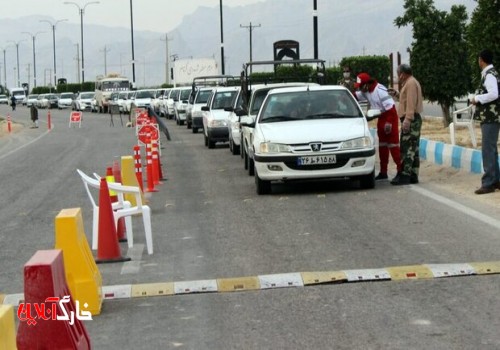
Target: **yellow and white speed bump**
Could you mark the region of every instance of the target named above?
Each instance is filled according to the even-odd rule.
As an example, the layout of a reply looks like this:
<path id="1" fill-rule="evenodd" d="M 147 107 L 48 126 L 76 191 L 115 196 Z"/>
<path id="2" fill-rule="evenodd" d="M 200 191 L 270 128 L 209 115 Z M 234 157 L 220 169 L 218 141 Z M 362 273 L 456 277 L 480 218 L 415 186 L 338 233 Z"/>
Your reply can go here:
<path id="1" fill-rule="evenodd" d="M 231 278 L 211 279 L 195 281 L 188 281 L 114 285 L 102 287 L 103 300 L 115 299 L 125 299 L 158 296 L 166 296 L 199 293 L 214 293 L 263 290 L 268 289 L 299 287 L 322 284 L 353 283 L 371 281 L 389 281 L 420 280 L 461 276 L 500 274 L 500 261 L 487 262 L 464 263 L 450 264 L 432 264 L 399 266 L 376 269 L 359 269 L 335 271 L 302 272 L 278 274 L 272 274 Z M 24 297 L 22 293 L 12 294 L 0 294 L 0 303 L 17 306 L 23 301 Z"/>

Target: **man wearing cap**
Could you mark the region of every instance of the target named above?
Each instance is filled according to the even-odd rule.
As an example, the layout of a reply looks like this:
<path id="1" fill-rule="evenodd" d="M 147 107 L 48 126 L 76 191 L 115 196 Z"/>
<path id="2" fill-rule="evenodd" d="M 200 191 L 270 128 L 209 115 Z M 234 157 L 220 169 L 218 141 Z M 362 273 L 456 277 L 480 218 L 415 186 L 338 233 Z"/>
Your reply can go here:
<path id="1" fill-rule="evenodd" d="M 482 155 L 484 172 L 481 182 L 481 187 L 474 192 L 477 194 L 485 194 L 494 192 L 496 188 L 500 188 L 500 173 L 498 159 L 498 150 L 497 145 L 499 136 L 500 124 L 500 100 L 499 96 L 500 78 L 492 63 L 493 61 L 493 53 L 489 50 L 484 50 L 479 53 L 478 62 L 481 69 L 481 85 L 479 90 L 479 94 L 469 100 L 476 108 L 473 118 L 480 121 L 482 136 Z"/>
<path id="2" fill-rule="evenodd" d="M 379 141 L 380 172 L 375 179 L 380 180 L 388 179 L 388 174 L 389 152 L 393 160 L 396 165 L 398 174 L 399 175 L 401 171 L 401 166 L 398 124 L 398 116 L 393 98 L 389 94 L 386 87 L 379 83 L 367 73 L 360 73 L 357 77 L 354 87 L 360 90 L 355 92 L 358 100 L 362 101 L 366 101 L 370 104 L 370 109 L 379 109 L 382 113 L 379 117 L 377 123 L 377 134 Z"/>
<path id="3" fill-rule="evenodd" d="M 411 67 L 407 64 L 401 64 L 397 70 L 399 81 L 401 88 L 399 95 L 398 115 L 401 119 L 401 145 L 402 169 L 401 174 L 391 181 L 391 185 L 402 185 L 415 184 L 419 182 L 418 178 L 420 162 L 419 157 L 419 147 L 422 121 L 421 114 L 423 111 L 423 97 L 420 84 L 413 76 Z"/>

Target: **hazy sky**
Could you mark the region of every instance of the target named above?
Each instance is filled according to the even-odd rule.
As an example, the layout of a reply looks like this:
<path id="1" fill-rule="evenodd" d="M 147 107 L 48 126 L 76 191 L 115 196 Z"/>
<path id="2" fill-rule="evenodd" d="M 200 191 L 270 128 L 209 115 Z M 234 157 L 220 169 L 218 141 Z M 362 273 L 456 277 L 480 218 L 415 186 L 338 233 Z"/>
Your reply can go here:
<path id="1" fill-rule="evenodd" d="M 182 21 L 182 17 L 193 12 L 199 6 L 212 7 L 219 6 L 221 0 L 132 0 L 133 8 L 134 30 L 148 30 L 160 32 L 167 32 L 172 30 Z M 78 8 L 73 4 L 64 4 L 65 0 L 22 0 L 18 1 L 6 0 L 0 0 L 0 8 L 4 9 L 0 12 L 0 20 L 6 18 L 18 18 L 31 15 L 44 15 L 52 17 L 56 20 L 68 18 L 68 22 L 80 24 L 80 17 Z M 105 24 L 109 26 L 117 26 L 130 27 L 130 0 L 99 0 L 99 4 L 90 4 L 85 7 L 84 24 Z M 223 6 L 233 7 L 259 2 L 263 0 L 223 0 Z M 77 4 L 82 8 L 88 3 L 95 0 L 75 0 L 71 1 Z"/>

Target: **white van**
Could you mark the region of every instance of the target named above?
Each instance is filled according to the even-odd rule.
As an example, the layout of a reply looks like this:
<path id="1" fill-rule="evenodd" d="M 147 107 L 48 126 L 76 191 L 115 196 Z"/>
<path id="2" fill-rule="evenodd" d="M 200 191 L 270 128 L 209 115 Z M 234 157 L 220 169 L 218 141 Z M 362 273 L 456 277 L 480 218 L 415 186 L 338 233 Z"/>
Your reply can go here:
<path id="1" fill-rule="evenodd" d="M 10 91 L 10 95 L 15 97 L 16 101 L 16 105 L 20 105 L 26 97 L 26 91 L 21 87 L 17 88 L 11 88 Z"/>

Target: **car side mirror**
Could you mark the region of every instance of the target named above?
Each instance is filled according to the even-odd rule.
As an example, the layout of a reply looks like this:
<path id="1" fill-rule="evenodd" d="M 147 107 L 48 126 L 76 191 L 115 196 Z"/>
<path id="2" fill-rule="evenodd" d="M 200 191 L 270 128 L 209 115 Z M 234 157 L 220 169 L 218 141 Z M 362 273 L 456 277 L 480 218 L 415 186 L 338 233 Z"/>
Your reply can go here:
<path id="1" fill-rule="evenodd" d="M 255 119 L 249 116 L 244 116 L 240 118 L 240 126 L 244 126 L 252 128 L 256 127 L 255 126 Z"/>
<path id="2" fill-rule="evenodd" d="M 226 107 L 225 106 L 224 111 L 229 112 L 233 112 L 234 110 L 234 108 L 232 107 Z"/>
<path id="3" fill-rule="evenodd" d="M 247 115 L 247 111 L 244 109 L 239 107 L 234 110 L 234 111 L 236 115 L 240 117 L 243 116 Z"/>
<path id="4" fill-rule="evenodd" d="M 381 115 L 381 111 L 377 109 L 371 109 L 367 111 L 366 115 L 366 119 L 369 121 L 370 121 L 377 118 Z"/>
<path id="5" fill-rule="evenodd" d="M 210 110 L 208 106 L 202 106 L 201 109 L 203 111 L 209 111 Z"/>

